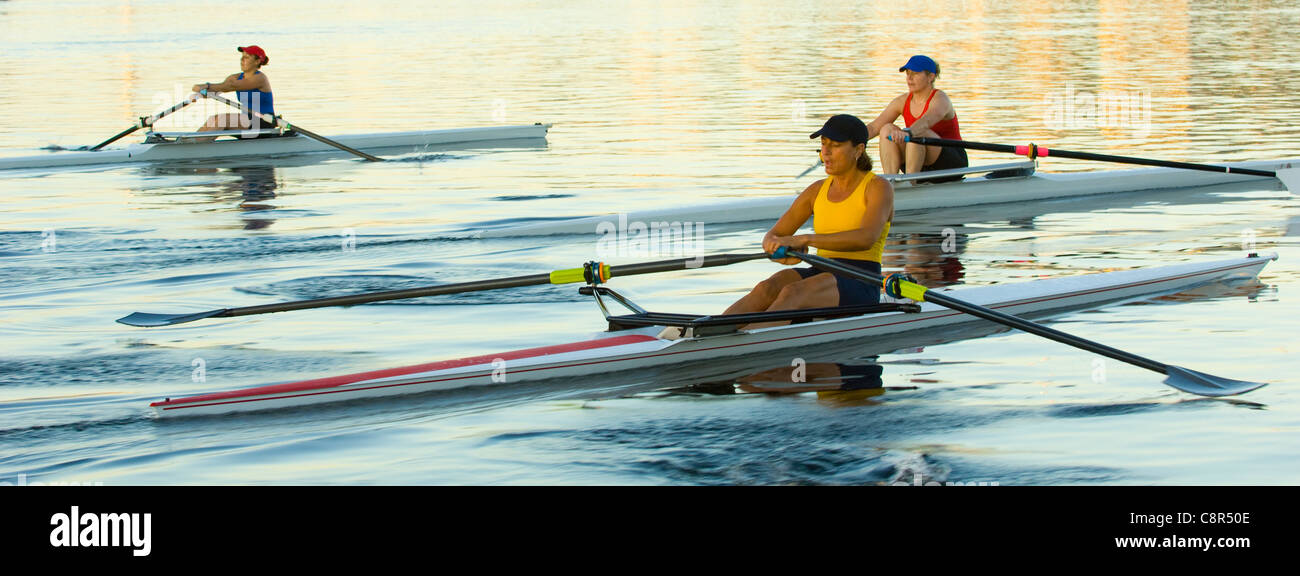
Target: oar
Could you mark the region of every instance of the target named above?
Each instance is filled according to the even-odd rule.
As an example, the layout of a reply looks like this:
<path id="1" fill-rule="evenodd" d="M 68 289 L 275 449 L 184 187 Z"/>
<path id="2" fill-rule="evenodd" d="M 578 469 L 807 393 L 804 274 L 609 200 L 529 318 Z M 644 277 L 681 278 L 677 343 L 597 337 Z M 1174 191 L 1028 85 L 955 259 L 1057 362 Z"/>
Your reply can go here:
<path id="1" fill-rule="evenodd" d="M 324 137 L 297 125 L 292 125 L 280 118 L 286 130 L 290 129 L 326 144 L 355 155 L 370 161 L 379 162 L 384 159 L 361 151 Z M 206 97 L 236 108 L 253 116 L 252 111 L 239 102 L 230 100 L 214 93 L 210 93 L 206 91 L 202 92 Z M 263 121 L 269 124 L 274 122 L 274 119 L 259 114 Z"/>
<path id="2" fill-rule="evenodd" d="M 819 160 L 811 166 L 796 177 L 796 179 L 801 178 L 813 170 L 822 165 L 820 157 Z"/>
<path id="3" fill-rule="evenodd" d="M 1031 158 L 1055 156 L 1067 158 L 1163 167 L 1276 178 L 1290 191 L 1300 190 L 1300 169 L 1292 168 L 1275 171 L 1258 170 L 1225 166 L 1190 163 L 1135 157 L 1120 156 L 1054 149 L 1032 144 L 1017 146 L 935 138 L 915 137 L 908 141 L 922 145 L 956 147 L 997 152 L 1003 152 L 1027 156 Z"/>
<path id="4" fill-rule="evenodd" d="M 136 124 L 93 147 L 89 148 L 90 151 L 97 151 L 106 146 L 128 135 L 141 128 L 151 126 L 162 118 L 183 108 L 194 102 L 194 99 L 187 99 L 167 109 L 149 117 L 140 117 Z"/>
<path id="5" fill-rule="evenodd" d="M 594 262 L 580 268 L 558 270 L 548 273 L 388 291 L 234 308 L 226 308 L 196 313 L 180 314 L 134 313 L 116 320 L 120 323 L 142 327 L 155 327 L 179 324 L 212 317 L 230 317 L 336 306 L 348 306 L 366 303 L 537 285 L 574 283 L 579 282 L 599 283 L 615 276 L 625 276 L 728 265 L 753 260 L 768 258 L 766 253 L 751 254 L 725 254 L 614 266 Z"/>
<path id="6" fill-rule="evenodd" d="M 1266 384 L 1223 378 L 1160 362 L 1072 335 L 1014 316 L 960 300 L 907 281 L 898 281 L 900 295 L 918 302 L 927 301 L 961 312 L 1137 366 L 1167 375 L 1164 384 L 1189 393 L 1214 397 L 1241 394 L 1261 387 Z M 793 256 L 823 270 L 879 284 L 885 281 L 881 276 L 817 256 L 782 248 L 771 256 L 775 259 Z"/>

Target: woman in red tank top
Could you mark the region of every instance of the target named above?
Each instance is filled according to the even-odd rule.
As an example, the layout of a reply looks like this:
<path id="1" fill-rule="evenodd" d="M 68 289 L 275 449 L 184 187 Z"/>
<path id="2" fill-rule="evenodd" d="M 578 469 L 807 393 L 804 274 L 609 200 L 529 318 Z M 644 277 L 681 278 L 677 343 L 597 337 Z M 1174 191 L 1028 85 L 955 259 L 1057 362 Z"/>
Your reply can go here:
<path id="1" fill-rule="evenodd" d="M 881 174 L 891 174 L 900 172 L 913 173 L 969 166 L 965 150 L 960 148 L 921 145 L 904 142 L 909 132 L 912 136 L 961 140 L 959 123 L 951 101 L 944 92 L 934 87 L 935 80 L 939 73 L 939 65 L 933 60 L 921 54 L 913 57 L 898 71 L 906 72 L 908 92 L 894 99 L 868 127 L 870 136 L 880 136 L 880 152 Z M 901 116 L 907 129 L 898 127 L 893 123 Z M 960 179 L 960 176 L 946 179 L 934 179 L 935 182 Z"/>

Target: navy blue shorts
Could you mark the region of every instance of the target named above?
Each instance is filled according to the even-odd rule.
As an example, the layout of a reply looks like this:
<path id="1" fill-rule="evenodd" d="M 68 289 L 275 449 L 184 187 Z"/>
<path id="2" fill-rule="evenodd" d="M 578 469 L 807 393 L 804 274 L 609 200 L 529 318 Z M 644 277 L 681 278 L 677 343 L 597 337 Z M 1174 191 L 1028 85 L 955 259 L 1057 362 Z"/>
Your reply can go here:
<path id="1" fill-rule="evenodd" d="M 860 279 L 847 277 L 835 274 L 839 296 L 839 306 L 862 305 L 879 303 L 880 286 L 874 283 L 869 283 Z M 876 274 L 881 275 L 881 264 L 877 262 L 842 258 L 831 258 L 836 262 Z M 794 268 L 803 280 L 826 271 L 813 267 Z"/>

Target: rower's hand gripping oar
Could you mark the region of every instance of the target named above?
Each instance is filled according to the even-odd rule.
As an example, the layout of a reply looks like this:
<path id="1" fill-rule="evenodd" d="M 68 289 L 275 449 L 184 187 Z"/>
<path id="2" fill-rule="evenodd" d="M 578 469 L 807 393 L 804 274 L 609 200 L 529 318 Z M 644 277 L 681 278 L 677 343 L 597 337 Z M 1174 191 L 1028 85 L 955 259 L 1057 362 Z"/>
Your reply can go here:
<path id="1" fill-rule="evenodd" d="M 894 274 L 888 279 L 872 273 L 846 266 L 832 260 L 781 247 L 772 255 L 773 259 L 795 257 L 820 269 L 882 285 L 890 296 L 906 298 L 919 302 L 930 302 L 964 313 L 1111 358 L 1166 375 L 1165 384 L 1180 390 L 1198 395 L 1215 397 L 1242 394 L 1266 385 L 1261 383 L 1227 379 L 1163 363 L 1079 337 L 1024 319 L 957 299 L 939 292 L 932 291 L 921 285 Z"/>
<path id="2" fill-rule="evenodd" d="M 187 99 L 167 109 L 152 116 L 146 117 L 140 117 L 135 125 L 88 149 L 90 151 L 97 151 L 110 144 L 132 133 L 141 128 L 150 127 L 162 118 L 175 112 L 185 107 L 194 102 L 194 99 Z"/>
<path id="3" fill-rule="evenodd" d="M 381 162 L 383 159 L 337 142 L 317 134 L 297 125 L 291 125 L 280 117 L 279 121 L 286 130 L 290 129 L 328 145 L 360 157 L 370 161 Z M 253 112 L 241 103 L 237 101 L 233 101 L 205 90 L 200 93 L 206 97 L 240 110 L 252 116 Z M 276 120 L 263 115 L 258 115 L 263 121 L 270 124 Z"/>
<path id="4" fill-rule="evenodd" d="M 577 283 L 599 284 L 612 277 L 719 266 L 767 258 L 767 253 L 750 254 L 725 254 L 614 266 L 592 262 L 581 268 L 557 270 L 549 273 L 388 291 L 234 308 L 226 308 L 194 313 L 176 314 L 164 314 L 135 312 L 116 321 L 120 323 L 140 327 L 160 327 L 190 322 L 206 318 L 240 316 L 336 306 L 348 306 L 366 303 L 537 285 Z"/>
<path id="5" fill-rule="evenodd" d="M 1225 166 L 1181 162 L 1135 157 L 1120 156 L 1063 150 L 1030 144 L 1026 146 L 1017 146 L 935 138 L 914 137 L 908 139 L 909 142 L 930 146 L 940 146 L 1009 153 L 1026 156 L 1032 159 L 1052 156 L 1077 159 L 1205 171 L 1232 174 L 1252 175 L 1279 179 L 1290 192 L 1300 191 L 1300 168 L 1287 168 L 1276 171 L 1258 170 Z"/>

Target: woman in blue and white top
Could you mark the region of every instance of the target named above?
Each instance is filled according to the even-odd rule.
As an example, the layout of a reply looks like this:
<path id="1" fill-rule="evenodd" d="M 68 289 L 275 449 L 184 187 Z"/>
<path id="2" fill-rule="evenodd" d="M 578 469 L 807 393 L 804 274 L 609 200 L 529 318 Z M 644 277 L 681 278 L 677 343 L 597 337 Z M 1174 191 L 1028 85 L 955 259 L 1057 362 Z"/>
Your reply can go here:
<path id="1" fill-rule="evenodd" d="M 257 115 L 274 118 L 274 100 L 269 78 L 259 69 L 269 63 L 269 58 L 263 49 L 255 45 L 237 48 L 242 55 L 240 63 L 241 73 L 229 75 L 223 82 L 197 84 L 192 87 L 194 98 L 201 97 L 204 93 L 236 91 L 241 104 L 255 113 L 251 118 L 244 112 L 212 115 L 199 131 L 255 129 L 261 127 L 271 127 L 275 125 L 273 120 L 269 125 Z"/>

